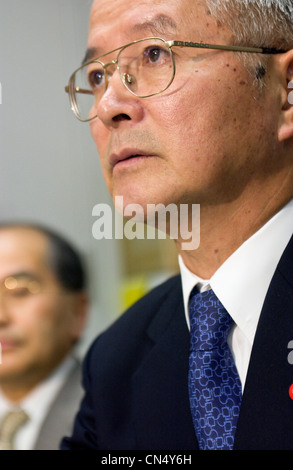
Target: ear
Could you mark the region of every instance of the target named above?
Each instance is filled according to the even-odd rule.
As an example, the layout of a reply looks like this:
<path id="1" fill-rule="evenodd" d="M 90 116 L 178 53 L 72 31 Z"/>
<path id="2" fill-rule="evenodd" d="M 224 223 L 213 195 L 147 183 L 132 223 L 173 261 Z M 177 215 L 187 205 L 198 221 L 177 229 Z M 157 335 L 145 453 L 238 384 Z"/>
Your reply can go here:
<path id="1" fill-rule="evenodd" d="M 293 137 L 293 49 L 285 53 L 280 56 L 280 67 L 282 84 L 281 101 L 282 108 L 278 135 L 279 141 L 284 141 Z"/>
<path id="2" fill-rule="evenodd" d="M 84 291 L 80 292 L 74 293 L 73 292 L 71 302 L 71 329 L 73 341 L 74 343 L 79 340 L 84 328 L 87 318 L 88 314 L 89 302 L 88 295 Z"/>

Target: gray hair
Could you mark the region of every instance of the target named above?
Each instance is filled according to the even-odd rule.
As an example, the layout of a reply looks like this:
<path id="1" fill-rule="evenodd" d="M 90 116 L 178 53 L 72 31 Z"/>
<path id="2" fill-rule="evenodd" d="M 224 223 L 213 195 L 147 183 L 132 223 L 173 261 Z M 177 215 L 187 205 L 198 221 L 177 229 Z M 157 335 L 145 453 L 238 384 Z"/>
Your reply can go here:
<path id="1" fill-rule="evenodd" d="M 293 0 L 206 0 L 207 5 L 211 13 L 220 23 L 227 24 L 234 36 L 234 42 L 238 45 L 275 48 L 286 50 L 293 49 Z M 241 54 L 242 58 L 250 71 L 253 70 L 255 78 L 262 78 L 265 74 L 265 68 L 269 57 L 250 54 Z"/>

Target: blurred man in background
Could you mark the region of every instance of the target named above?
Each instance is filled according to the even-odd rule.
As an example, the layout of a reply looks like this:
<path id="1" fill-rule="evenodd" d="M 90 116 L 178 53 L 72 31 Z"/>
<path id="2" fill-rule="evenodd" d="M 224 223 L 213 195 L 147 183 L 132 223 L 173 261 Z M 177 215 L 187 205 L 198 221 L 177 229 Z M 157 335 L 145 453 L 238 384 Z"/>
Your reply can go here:
<path id="1" fill-rule="evenodd" d="M 51 450 L 58 449 L 60 438 L 71 429 L 72 419 L 80 401 L 82 391 L 80 384 L 80 365 L 72 352 L 81 335 L 86 320 L 88 300 L 85 290 L 85 273 L 80 256 L 70 244 L 59 235 L 40 226 L 16 224 L 0 224 L 0 341 L 1 353 L 0 376 L 0 450 Z"/>

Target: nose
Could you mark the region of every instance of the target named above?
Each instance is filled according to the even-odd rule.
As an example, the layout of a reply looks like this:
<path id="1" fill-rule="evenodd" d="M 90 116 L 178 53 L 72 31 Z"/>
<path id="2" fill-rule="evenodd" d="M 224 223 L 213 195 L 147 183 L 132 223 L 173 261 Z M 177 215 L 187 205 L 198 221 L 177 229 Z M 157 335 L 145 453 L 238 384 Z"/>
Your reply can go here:
<path id="1" fill-rule="evenodd" d="M 131 121 L 131 123 L 139 122 L 144 117 L 144 108 L 142 104 L 142 100 L 134 95 L 129 91 L 126 88 L 123 84 L 117 69 L 116 69 L 108 83 L 106 91 L 97 105 L 97 116 L 107 128 L 111 127 L 116 128 L 122 124 Z"/>

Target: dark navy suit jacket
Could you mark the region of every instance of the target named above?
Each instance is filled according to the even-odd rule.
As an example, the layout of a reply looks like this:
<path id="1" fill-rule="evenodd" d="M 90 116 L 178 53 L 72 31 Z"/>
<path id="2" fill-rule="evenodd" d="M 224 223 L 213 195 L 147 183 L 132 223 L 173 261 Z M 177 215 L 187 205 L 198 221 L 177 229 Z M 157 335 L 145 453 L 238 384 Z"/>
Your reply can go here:
<path id="1" fill-rule="evenodd" d="M 185 319 L 180 277 L 176 276 L 154 290 L 134 305 L 113 325 L 94 342 L 84 362 L 84 378 L 85 396 L 75 422 L 74 435 L 63 439 L 61 448 L 65 450 L 84 449 L 121 450 L 192 450 L 198 448 L 190 413 L 188 393 L 188 378 L 189 334 Z M 279 263 L 266 296 L 256 333 L 246 381 L 235 440 L 235 449 L 293 449 L 293 401 L 289 394 L 289 388 L 293 381 L 293 365 L 288 362 L 288 344 L 293 338 L 293 236 Z"/>

